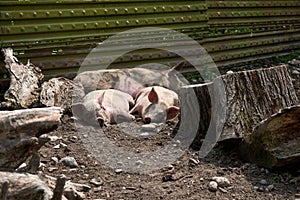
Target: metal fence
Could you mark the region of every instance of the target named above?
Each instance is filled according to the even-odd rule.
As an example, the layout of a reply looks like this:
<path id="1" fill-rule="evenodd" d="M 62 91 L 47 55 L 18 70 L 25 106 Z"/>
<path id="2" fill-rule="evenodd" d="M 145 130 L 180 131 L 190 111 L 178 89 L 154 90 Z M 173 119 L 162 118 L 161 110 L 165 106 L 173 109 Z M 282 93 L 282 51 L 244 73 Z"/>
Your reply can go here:
<path id="1" fill-rule="evenodd" d="M 169 0 L 157 0 L 153 1 L 147 0 L 41 0 L 0 0 L 0 6 L 1 18 L 0 22 L 1 26 L 1 47 L 13 47 L 17 57 L 24 62 L 28 59 L 43 70 L 47 77 L 58 76 L 64 76 L 71 77 L 75 75 L 81 63 L 86 56 L 98 43 L 119 32 L 137 27 L 150 27 L 155 26 L 173 29 L 188 35 L 204 46 L 218 66 L 225 67 L 229 64 L 247 61 L 286 53 L 300 49 L 300 0 L 285 1 L 231 0 L 218 1 L 214 0 L 197 0 L 193 1 Z M 167 52 L 141 50 L 130 54 L 125 58 L 114 63 L 116 67 L 135 65 L 146 61 L 168 63 L 176 63 L 180 58 Z M 5 71 L 1 63 L 0 68 L 0 79 L 5 80 Z"/>

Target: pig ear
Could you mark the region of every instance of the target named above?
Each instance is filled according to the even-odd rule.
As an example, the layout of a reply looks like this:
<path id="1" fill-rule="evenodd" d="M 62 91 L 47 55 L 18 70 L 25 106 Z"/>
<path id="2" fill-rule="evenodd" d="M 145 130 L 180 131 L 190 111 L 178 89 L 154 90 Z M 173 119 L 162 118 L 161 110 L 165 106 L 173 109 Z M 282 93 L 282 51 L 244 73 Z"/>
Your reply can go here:
<path id="1" fill-rule="evenodd" d="M 148 100 L 152 103 L 157 103 L 158 101 L 158 95 L 154 88 L 155 87 L 153 87 L 148 95 Z"/>
<path id="2" fill-rule="evenodd" d="M 77 103 L 72 105 L 72 109 L 74 113 L 72 114 L 79 115 L 83 113 L 86 112 L 86 108 L 85 108 L 84 104 L 81 103 Z"/>
<path id="3" fill-rule="evenodd" d="M 179 114 L 180 110 L 180 108 L 175 106 L 172 106 L 168 108 L 167 111 L 167 120 L 170 120 L 174 118 Z"/>

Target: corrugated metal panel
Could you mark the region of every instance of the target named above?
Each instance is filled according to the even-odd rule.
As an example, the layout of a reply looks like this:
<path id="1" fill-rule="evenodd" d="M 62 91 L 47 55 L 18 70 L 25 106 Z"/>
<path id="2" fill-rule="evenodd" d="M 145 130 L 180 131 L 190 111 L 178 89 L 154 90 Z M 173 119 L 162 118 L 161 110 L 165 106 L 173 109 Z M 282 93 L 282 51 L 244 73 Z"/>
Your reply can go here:
<path id="1" fill-rule="evenodd" d="M 207 7 L 204 1 L 180 1 L 176 0 L 162 1 L 152 1 L 148 0 L 130 1 L 119 0 L 105 1 L 64 1 L 0 1 L 1 19 L 1 47 L 13 47 L 17 53 L 19 58 L 29 59 L 44 70 L 45 74 L 65 74 L 69 73 L 74 74 L 85 56 L 100 42 L 106 39 L 110 36 L 122 31 L 137 27 L 159 26 L 177 30 L 181 32 L 189 35 L 197 40 L 201 40 L 208 30 L 207 15 Z M 120 61 L 126 64 L 130 63 L 139 62 L 143 59 L 150 59 L 141 49 L 142 56 L 133 55 L 127 59 Z M 157 60 L 161 59 L 164 60 L 167 55 L 162 52 L 152 52 L 151 59 Z"/>
<path id="2" fill-rule="evenodd" d="M 74 75 L 85 57 L 98 43 L 119 32 L 138 27 L 148 27 L 153 26 L 170 28 L 185 33 L 196 40 L 205 47 L 219 66 L 265 57 L 294 50 L 300 49 L 300 0 L 291 1 L 227 0 L 222 1 L 214 0 L 199 0 L 191 1 L 169 0 L 162 1 L 138 0 L 55 0 L 36 1 L 28 0 L 18 1 L 0 0 L 1 47 L 13 47 L 21 60 L 29 59 L 34 63 L 42 68 L 47 77 L 61 75 Z M 146 61 L 153 62 L 173 63 L 179 60 L 178 56 L 168 52 L 149 50 L 135 51 L 113 63 L 117 67 L 128 66 L 140 64 Z M 0 77 L 3 76 L 4 70 L 0 64 Z M 190 50 L 185 45 L 181 49 Z M 156 38 L 158 42 L 163 38 Z"/>
<path id="3" fill-rule="evenodd" d="M 299 49 L 300 47 L 300 1 L 266 1 L 246 0 L 242 1 L 228 0 L 223 1 L 211 0 L 207 0 L 209 21 L 209 33 L 202 43 L 210 53 L 219 66 L 251 60 L 261 57 L 266 57 Z"/>

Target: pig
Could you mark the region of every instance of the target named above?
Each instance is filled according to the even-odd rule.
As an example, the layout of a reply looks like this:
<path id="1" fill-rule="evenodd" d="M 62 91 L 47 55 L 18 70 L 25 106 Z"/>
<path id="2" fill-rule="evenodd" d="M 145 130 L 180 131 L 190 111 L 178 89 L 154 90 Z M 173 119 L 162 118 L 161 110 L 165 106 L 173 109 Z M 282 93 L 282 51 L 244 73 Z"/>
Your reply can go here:
<path id="1" fill-rule="evenodd" d="M 168 120 L 174 119 L 180 112 L 178 95 L 174 91 L 158 86 L 151 87 L 146 87 L 139 91 L 136 97 L 135 106 L 131 109 L 130 113 L 132 114 L 136 113 L 141 116 L 143 120 L 146 124 L 153 123 L 162 123 Z"/>
<path id="2" fill-rule="evenodd" d="M 72 105 L 73 112 L 81 119 L 89 123 L 90 120 L 94 120 L 90 123 L 98 122 L 101 127 L 105 126 L 105 125 L 134 120 L 134 116 L 129 113 L 130 107 L 134 106 L 134 101 L 132 97 L 128 94 L 114 89 L 109 89 L 105 90 L 96 90 L 89 93 L 84 97 L 82 103 L 77 103 Z"/>
<path id="3" fill-rule="evenodd" d="M 170 69 L 166 70 L 162 70 L 142 68 L 138 68 L 112 69 L 108 70 L 88 71 L 83 72 L 79 74 L 75 77 L 74 81 L 81 83 L 86 93 L 94 90 L 111 89 L 116 89 L 124 92 L 129 94 L 134 98 L 140 90 L 146 87 L 153 86 L 162 86 L 168 88 L 178 87 L 188 84 L 187 80 L 182 77 L 177 71 L 184 67 L 185 62 L 181 62 Z"/>

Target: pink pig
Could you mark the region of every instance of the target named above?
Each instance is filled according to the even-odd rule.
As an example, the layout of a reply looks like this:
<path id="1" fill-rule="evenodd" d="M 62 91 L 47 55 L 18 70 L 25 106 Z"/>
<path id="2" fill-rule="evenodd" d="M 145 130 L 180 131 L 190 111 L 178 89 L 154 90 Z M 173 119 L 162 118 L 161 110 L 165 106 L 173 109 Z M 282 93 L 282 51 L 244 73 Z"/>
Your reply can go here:
<path id="1" fill-rule="evenodd" d="M 97 121 L 101 127 L 108 124 L 112 124 L 127 121 L 132 121 L 135 117 L 129 113 L 130 106 L 133 106 L 134 102 L 133 98 L 129 94 L 113 89 L 108 89 L 106 90 L 96 90 L 89 93 L 83 98 L 83 102 L 79 103 L 73 104 L 72 108 L 74 113 L 81 119 L 88 122 L 93 119 Z"/>
<path id="2" fill-rule="evenodd" d="M 158 86 L 151 87 L 147 87 L 143 89 L 137 94 L 136 103 L 130 112 L 132 114 L 137 112 L 143 119 L 145 123 L 161 123 L 167 120 L 171 120 L 175 118 L 180 111 L 178 95 L 171 90 Z"/>

